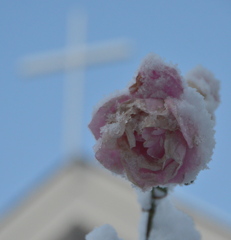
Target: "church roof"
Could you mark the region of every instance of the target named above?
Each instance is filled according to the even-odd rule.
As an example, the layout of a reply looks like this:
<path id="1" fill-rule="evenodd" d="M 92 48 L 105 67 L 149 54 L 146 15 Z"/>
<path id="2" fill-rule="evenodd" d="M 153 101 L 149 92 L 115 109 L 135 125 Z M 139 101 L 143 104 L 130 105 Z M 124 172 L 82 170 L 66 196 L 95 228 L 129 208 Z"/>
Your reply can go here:
<path id="1" fill-rule="evenodd" d="M 138 239 L 138 228 L 140 212 L 139 206 L 136 200 L 136 195 L 131 186 L 124 180 L 113 176 L 109 173 L 97 167 L 79 162 L 72 162 L 60 169 L 43 184 L 39 187 L 31 192 L 28 197 L 0 222 L 0 240 L 13 240 L 17 239 L 24 240 L 80 240 L 84 239 L 84 235 L 95 227 L 99 226 L 106 223 L 113 225 L 122 239 L 129 240 Z M 202 213 L 200 214 L 179 201 L 176 201 L 178 207 L 189 213 L 193 218 L 204 239 L 226 240 L 231 239 L 231 233 L 220 225 L 209 219 Z"/>

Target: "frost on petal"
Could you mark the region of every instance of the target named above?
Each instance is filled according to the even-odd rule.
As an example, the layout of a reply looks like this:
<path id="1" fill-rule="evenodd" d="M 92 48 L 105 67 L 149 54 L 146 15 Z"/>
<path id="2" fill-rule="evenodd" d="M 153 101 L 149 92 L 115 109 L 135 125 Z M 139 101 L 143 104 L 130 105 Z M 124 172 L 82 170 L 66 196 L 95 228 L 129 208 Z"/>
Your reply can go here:
<path id="1" fill-rule="evenodd" d="M 123 240 L 119 238 L 115 230 L 111 225 L 107 224 L 104 225 L 99 227 L 94 229 L 94 230 L 86 235 L 85 239 L 88 240 Z"/>
<path id="2" fill-rule="evenodd" d="M 164 107 L 164 101 L 160 99 L 152 99 L 149 98 L 144 100 L 145 102 L 145 106 L 148 112 L 154 112 L 160 109 L 163 109 Z"/>
<path id="3" fill-rule="evenodd" d="M 170 201 L 168 198 L 165 198 L 160 201 L 157 206 L 154 219 L 153 220 L 153 228 L 151 232 L 149 240 L 187 240 L 200 240 L 201 238 L 199 233 L 195 228 L 194 224 L 191 218 L 182 212 L 175 208 L 175 207 Z"/>
<path id="4" fill-rule="evenodd" d="M 211 119 L 211 116 L 206 109 L 205 104 L 201 95 L 197 93 L 193 88 L 189 88 L 183 93 L 181 101 L 175 100 L 168 100 L 166 104 L 170 108 L 176 119 L 186 142 L 188 146 L 183 163 L 181 167 L 178 171 L 178 175 L 171 182 L 177 181 L 184 175 L 184 183 L 189 183 L 192 181 L 194 181 L 199 171 L 207 168 L 207 164 L 211 159 L 213 151 L 215 144 L 213 126 L 214 128 L 214 123 Z"/>
<path id="5" fill-rule="evenodd" d="M 105 103 L 99 108 L 93 116 L 93 117 L 89 125 L 89 127 L 96 139 L 99 139 L 100 135 L 100 131 L 101 127 L 105 126 L 105 123 L 106 125 L 108 115 L 116 112 L 117 108 L 117 106 L 123 102 L 128 100 L 130 97 L 126 95 L 120 95 L 122 96 L 115 97 L 111 99 Z"/>
<path id="6" fill-rule="evenodd" d="M 158 55 L 151 54 L 145 58 L 140 68 L 136 77 L 135 82 L 129 89 L 131 94 L 136 97 L 143 98 L 156 98 L 163 99 L 167 97 L 179 98 L 183 91 L 183 85 L 181 77 L 175 65 L 165 63 Z"/>
<path id="7" fill-rule="evenodd" d="M 214 112 L 218 106 L 220 101 L 219 92 L 219 82 L 210 71 L 201 66 L 197 66 L 188 73 L 185 77 L 187 81 L 189 86 L 194 88 L 203 96 L 206 103 L 207 110 L 208 110 L 210 114 L 214 117 Z"/>

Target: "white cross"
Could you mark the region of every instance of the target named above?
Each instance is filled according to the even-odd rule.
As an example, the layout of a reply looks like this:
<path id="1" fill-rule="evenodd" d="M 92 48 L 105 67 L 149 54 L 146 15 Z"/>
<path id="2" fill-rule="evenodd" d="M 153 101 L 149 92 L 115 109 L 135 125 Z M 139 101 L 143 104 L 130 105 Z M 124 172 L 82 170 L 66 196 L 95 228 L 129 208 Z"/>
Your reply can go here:
<path id="1" fill-rule="evenodd" d="M 83 107 L 84 77 L 84 68 L 88 66 L 120 60 L 128 58 L 131 52 L 131 48 L 129 42 L 124 40 L 112 41 L 88 46 L 84 43 L 86 34 L 87 16 L 82 12 L 73 11 L 68 17 L 67 46 L 64 50 L 58 50 L 35 55 L 33 56 L 26 57 L 21 61 L 20 68 L 23 75 L 29 77 L 61 71 L 66 71 L 66 77 L 64 93 L 64 153 L 66 158 L 75 158 L 82 157 L 82 123 Z"/>

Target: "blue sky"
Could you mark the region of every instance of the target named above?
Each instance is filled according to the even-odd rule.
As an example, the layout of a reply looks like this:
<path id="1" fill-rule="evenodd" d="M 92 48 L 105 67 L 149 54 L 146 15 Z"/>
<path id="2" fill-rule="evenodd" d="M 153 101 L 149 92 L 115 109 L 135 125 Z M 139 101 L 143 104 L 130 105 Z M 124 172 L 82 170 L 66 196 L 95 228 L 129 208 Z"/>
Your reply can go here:
<path id="1" fill-rule="evenodd" d="M 157 53 L 167 60 L 177 64 L 183 74 L 195 66 L 201 64 L 212 71 L 221 82 L 221 104 L 217 112 L 216 139 L 217 143 L 212 162 L 209 164 L 210 170 L 201 172 L 195 184 L 179 189 L 186 193 L 210 204 L 224 213 L 231 213 L 230 201 L 231 165 L 229 153 L 231 130 L 230 120 L 231 84 L 230 80 L 231 32 L 230 24 L 231 20 L 231 2 L 226 0 L 190 1 L 179 0 L 169 1 L 165 0 L 161 1 L 153 0 L 140 1 L 124 0 L 111 1 L 101 0 L 94 1 L 86 0 L 36 0 L 32 1 L 26 0 L 17 1 L 9 0 L 0 0 L 0 77 L 1 81 L 0 96 L 0 107 L 1 111 L 0 126 L 0 214 L 6 212 L 33 186 L 45 179 L 53 169 L 63 163 L 62 136 L 62 114 L 64 73 L 58 73 L 26 80 L 18 73 L 17 62 L 24 56 L 40 52 L 64 48 L 66 44 L 66 22 L 68 12 L 74 8 L 84 8 L 88 15 L 88 27 L 87 40 L 89 44 L 123 37 L 130 39 L 134 42 L 134 51 L 131 60 L 86 69 L 85 78 L 85 92 L 83 117 L 84 121 L 82 143 L 84 151 L 89 158 L 93 158 L 92 147 L 94 140 L 87 128 L 87 124 L 90 120 L 93 107 L 103 98 L 118 89 L 123 89 L 132 78 L 142 59 L 150 52 Z"/>

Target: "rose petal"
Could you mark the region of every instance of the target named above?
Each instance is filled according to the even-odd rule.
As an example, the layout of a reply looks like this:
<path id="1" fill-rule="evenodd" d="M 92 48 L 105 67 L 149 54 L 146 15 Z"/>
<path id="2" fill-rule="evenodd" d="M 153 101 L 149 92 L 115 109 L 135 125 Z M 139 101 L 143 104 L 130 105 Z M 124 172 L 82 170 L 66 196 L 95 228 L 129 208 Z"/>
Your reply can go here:
<path id="1" fill-rule="evenodd" d="M 156 55 L 153 54 L 146 58 L 141 65 L 138 75 L 137 75 L 135 84 L 134 84 L 129 88 L 131 95 L 141 98 L 155 98 L 164 99 L 167 97 L 179 98 L 183 91 L 183 86 L 181 77 L 178 71 L 175 66 L 166 63 Z"/>
<path id="2" fill-rule="evenodd" d="M 116 112 L 118 104 L 120 104 L 130 99 L 130 97 L 126 95 L 123 95 L 113 98 L 105 103 L 97 110 L 88 126 L 89 128 L 92 132 L 96 139 L 99 139 L 101 134 L 100 131 L 101 127 L 102 127 L 106 124 L 108 116 L 108 115 Z"/>
<path id="3" fill-rule="evenodd" d="M 165 139 L 165 145 L 164 143 L 166 157 L 174 159 L 179 165 L 182 165 L 186 152 L 186 147 L 187 145 L 180 131 L 178 130 L 171 134 L 168 134 Z"/>
<path id="4" fill-rule="evenodd" d="M 124 169 L 123 165 L 121 161 L 121 157 L 120 150 L 118 149 L 109 149 L 104 146 L 97 151 L 96 150 L 95 156 L 98 161 L 106 168 L 113 172 L 118 174 L 122 174 L 124 170 Z"/>

